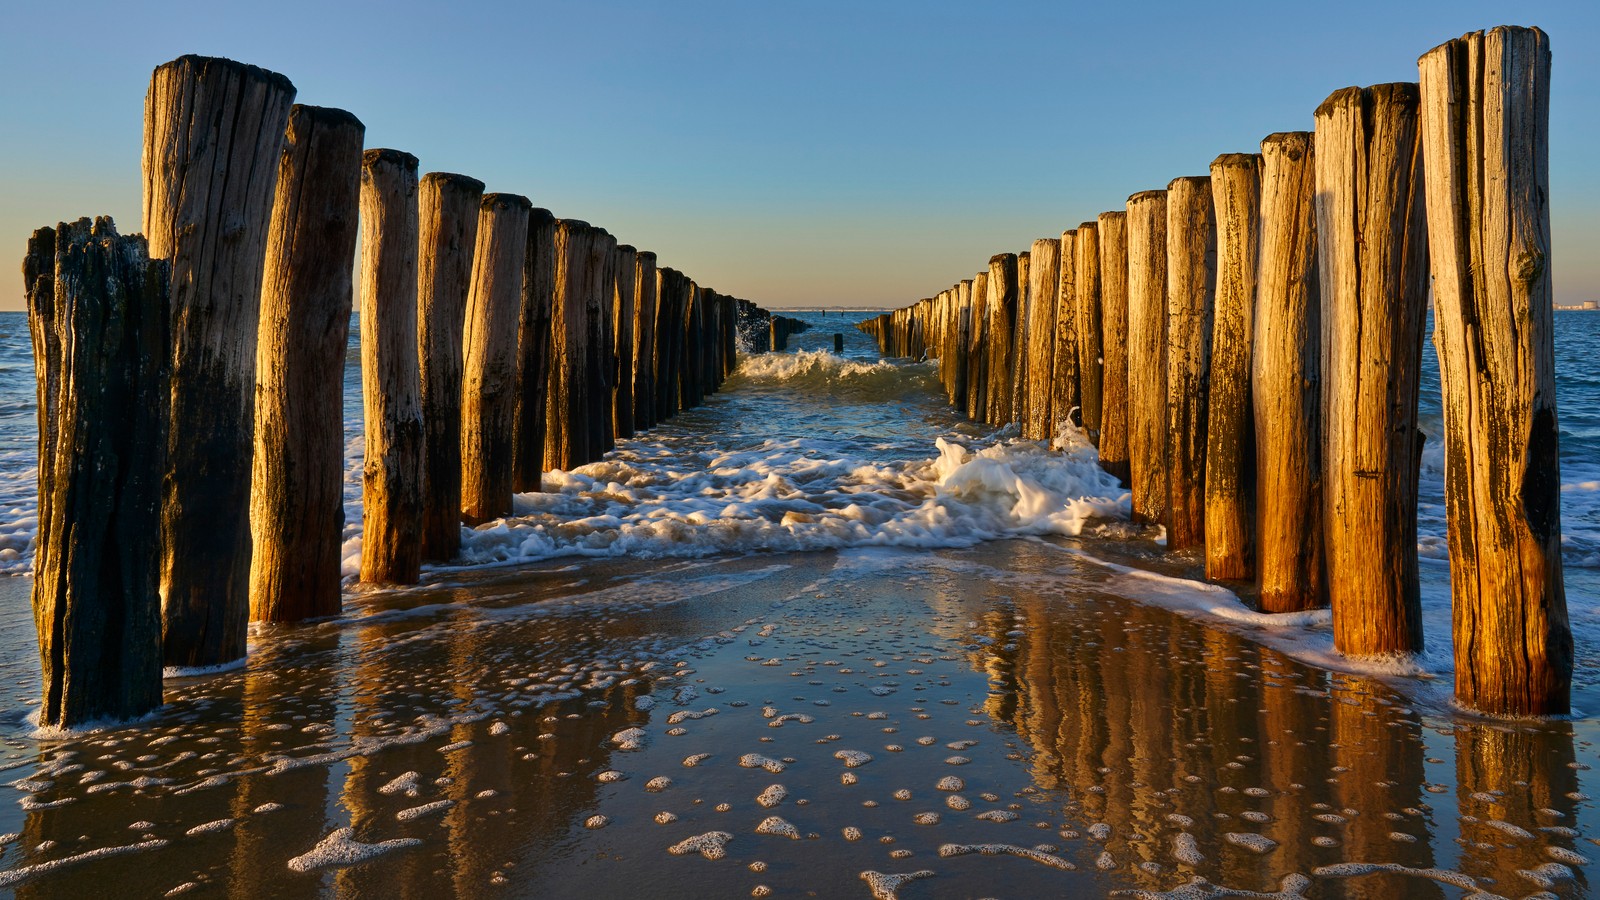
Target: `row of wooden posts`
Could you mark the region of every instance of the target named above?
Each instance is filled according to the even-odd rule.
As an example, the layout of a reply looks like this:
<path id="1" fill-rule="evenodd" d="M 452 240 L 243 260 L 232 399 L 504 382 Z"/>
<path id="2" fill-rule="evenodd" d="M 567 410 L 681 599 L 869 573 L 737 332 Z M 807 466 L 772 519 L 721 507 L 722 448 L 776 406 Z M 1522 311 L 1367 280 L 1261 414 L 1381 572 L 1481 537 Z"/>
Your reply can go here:
<path id="1" fill-rule="evenodd" d="M 1331 605 L 1336 647 L 1354 658 L 1415 653 L 1423 649 L 1417 554 L 1417 491 L 1423 441 L 1417 418 L 1423 339 L 1431 287 L 1443 402 L 1456 696 L 1468 708 L 1508 716 L 1567 713 L 1573 656 L 1562 578 L 1548 196 L 1549 46 L 1539 29 L 1500 27 L 1447 42 L 1420 57 L 1420 82 L 1337 90 L 1314 111 L 1315 131 L 1270 134 L 1255 154 L 1224 154 L 1211 163 L 1210 177 L 1183 177 L 1020 253 L 995 255 L 974 278 L 861 325 L 888 355 L 936 357 L 951 403 L 989 424 L 1018 423 L 1025 438 L 1049 439 L 1069 416 L 1097 447 L 1102 466 L 1129 484 L 1134 518 L 1164 525 L 1169 549 L 1202 548 L 1207 578 L 1257 582 L 1263 611 L 1287 613 Z"/>
<path id="2" fill-rule="evenodd" d="M 460 550 L 461 528 L 511 514 L 515 492 L 540 490 L 542 473 L 598 460 L 616 442 L 701 403 L 734 369 L 737 345 L 780 348 L 799 323 L 703 286 L 588 223 L 561 218 L 464 175 L 418 172 L 417 158 L 397 150 L 363 149 L 364 125 L 344 110 L 294 105 L 295 88 L 282 75 L 223 59 L 186 56 L 156 69 L 146 98 L 143 236 L 120 236 L 107 217 L 38 230 L 29 243 L 24 269 L 39 391 L 39 517 L 33 598 L 44 679 L 41 725 L 67 725 L 140 715 L 161 703 L 163 666 L 213 667 L 245 656 L 248 621 L 292 622 L 340 611 L 344 460 L 343 383 L 358 232 L 360 237 L 360 339 L 365 431 L 361 576 L 366 583 L 413 583 L 424 560 L 451 560 Z"/>

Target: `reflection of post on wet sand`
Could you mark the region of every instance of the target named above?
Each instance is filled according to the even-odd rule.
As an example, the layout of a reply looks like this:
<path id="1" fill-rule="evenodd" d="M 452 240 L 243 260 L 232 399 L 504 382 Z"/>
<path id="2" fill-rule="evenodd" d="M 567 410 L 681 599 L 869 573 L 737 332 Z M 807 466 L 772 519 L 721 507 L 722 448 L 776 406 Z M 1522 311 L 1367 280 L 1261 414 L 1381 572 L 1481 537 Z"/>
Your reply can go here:
<path id="1" fill-rule="evenodd" d="M 1336 831 L 1343 846 L 1342 859 L 1361 862 L 1392 862 L 1415 868 L 1433 868 L 1434 851 L 1426 820 L 1415 813 L 1421 804 L 1424 779 L 1424 748 L 1420 738 L 1420 724 L 1413 713 L 1397 710 L 1388 698 L 1394 696 L 1366 679 L 1337 675 L 1330 681 L 1330 732 L 1332 740 L 1335 787 L 1334 812 L 1349 819 Z M 1340 886 L 1347 898 L 1389 897 L 1398 886 L 1418 897 L 1441 896 L 1437 885 L 1417 879 L 1400 882 L 1388 877 L 1352 879 Z"/>
<path id="2" fill-rule="evenodd" d="M 339 726 L 337 701 L 341 691 L 340 667 L 328 663 L 338 657 L 338 629 L 328 629 L 326 637 L 286 646 L 270 637 L 271 633 L 287 634 L 289 629 L 273 628 L 258 637 L 244 679 L 239 727 L 240 755 L 258 766 L 262 757 L 293 751 L 299 756 L 305 752 L 294 748 L 328 739 Z M 231 830 L 233 847 L 229 868 L 228 896 L 242 899 L 260 897 L 263 885 L 276 884 L 278 896 L 317 896 L 319 885 L 314 879 L 285 880 L 286 859 L 304 851 L 327 831 L 326 812 L 330 773 L 326 766 L 309 766 L 276 775 L 257 774 L 241 777 L 236 783 L 229 811 L 238 824 Z M 259 815 L 253 811 L 271 802 L 283 808 Z M 306 664 L 305 654 L 314 654 L 312 664 Z"/>
<path id="3" fill-rule="evenodd" d="M 1576 828 L 1577 801 L 1572 798 L 1579 790 L 1571 725 L 1565 721 L 1534 725 L 1505 725 L 1488 722 L 1458 726 L 1455 733 L 1458 814 L 1463 841 L 1461 869 L 1475 878 L 1495 878 L 1495 893 L 1532 889 L 1536 886 L 1518 870 L 1536 871 L 1552 862 L 1548 847 L 1576 850 L 1576 836 L 1541 828 Z M 1578 880 L 1574 896 L 1582 895 L 1586 886 L 1581 870 L 1574 867 Z"/>
<path id="4" fill-rule="evenodd" d="M 1276 861 L 1283 871 L 1309 873 L 1319 862 L 1313 854 L 1311 841 L 1315 834 L 1305 810 L 1305 795 L 1321 792 L 1326 786 L 1324 780 L 1331 769 L 1328 731 L 1323 717 L 1327 702 L 1310 694 L 1327 690 L 1327 673 L 1307 669 L 1268 649 L 1260 652 L 1262 686 L 1261 697 L 1261 772 L 1272 793 L 1260 808 L 1273 818 L 1268 835 L 1279 842 Z"/>

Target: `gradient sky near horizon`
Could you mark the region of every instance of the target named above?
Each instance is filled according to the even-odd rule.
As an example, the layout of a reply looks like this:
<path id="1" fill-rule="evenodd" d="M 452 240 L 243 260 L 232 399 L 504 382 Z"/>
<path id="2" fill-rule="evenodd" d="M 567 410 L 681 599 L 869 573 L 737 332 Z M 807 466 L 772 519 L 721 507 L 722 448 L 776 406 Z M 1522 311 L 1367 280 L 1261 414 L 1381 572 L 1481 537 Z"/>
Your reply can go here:
<path id="1" fill-rule="evenodd" d="M 1270 132 L 1311 129 L 1313 109 L 1338 87 L 1417 79 L 1416 57 L 1447 38 L 1499 24 L 1539 25 L 1550 34 L 1554 60 L 1550 150 L 1555 292 L 1562 305 L 1600 296 L 1600 2 L 1407 2 L 1151 4 L 880 2 L 475 2 L 453 9 L 416 2 L 84 2 L 14 4 L 0 40 L 0 251 L 15 263 L 0 278 L 0 311 L 23 308 L 19 262 L 31 229 L 84 215 L 113 214 L 124 233 L 139 230 L 142 101 L 153 67 L 184 53 L 229 56 L 286 74 L 298 87 L 297 102 L 349 109 L 365 122 L 368 147 L 395 147 L 418 155 L 424 170 L 464 172 L 565 216 L 595 223 L 715 289 L 770 306 L 900 306 L 983 269 L 991 253 L 1022 250 L 1178 176 L 1202 174 L 1220 153 L 1250 151 Z"/>

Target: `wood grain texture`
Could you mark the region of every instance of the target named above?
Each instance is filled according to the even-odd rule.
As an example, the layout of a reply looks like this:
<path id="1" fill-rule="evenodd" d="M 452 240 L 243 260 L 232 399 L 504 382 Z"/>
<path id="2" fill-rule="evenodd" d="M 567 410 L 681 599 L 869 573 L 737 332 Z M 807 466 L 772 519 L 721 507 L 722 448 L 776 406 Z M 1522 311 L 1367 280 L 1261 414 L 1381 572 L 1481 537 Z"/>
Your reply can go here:
<path id="1" fill-rule="evenodd" d="M 634 345 L 634 390 L 635 430 L 640 431 L 652 428 L 657 424 L 655 394 L 656 350 L 656 326 L 659 304 L 656 253 L 641 250 L 635 258 Z"/>
<path id="2" fill-rule="evenodd" d="M 249 521 L 255 375 L 261 280 L 279 160 L 295 88 L 284 76 L 227 59 L 185 56 L 156 68 L 146 97 L 143 160 L 143 226 L 151 257 L 170 262 L 172 304 L 172 399 L 162 524 L 164 651 L 168 666 L 209 666 L 245 656 L 249 609 L 250 530 Z"/>
<path id="3" fill-rule="evenodd" d="M 1457 701 L 1470 708 L 1501 715 L 1551 715 L 1568 713 L 1574 651 L 1564 591 L 1560 535 L 1560 487 L 1551 283 L 1548 144 L 1551 55 L 1547 36 L 1536 28 L 1499 27 L 1448 41 L 1419 60 L 1427 218 L 1435 310 L 1434 342 L 1441 372 Z"/>
<path id="4" fill-rule="evenodd" d="M 984 422 L 995 425 L 1006 424 L 1010 419 L 1012 396 L 1011 383 L 1014 375 L 1015 355 L 1012 343 L 1017 312 L 1017 256 L 1011 252 L 991 256 L 986 284 L 988 324 L 986 331 L 988 350 L 988 388 Z"/>
<path id="5" fill-rule="evenodd" d="M 1416 424 L 1423 322 L 1426 314 L 1428 271 L 1416 84 L 1400 83 L 1338 90 L 1316 109 L 1316 209 L 1321 302 L 1324 529 L 1336 649 L 1351 656 L 1416 652 L 1422 648 L 1416 541 L 1417 476 L 1423 439 Z"/>
<path id="6" fill-rule="evenodd" d="M 1205 459 L 1205 570 L 1209 579 L 1246 580 L 1254 577 L 1254 544 L 1256 469 L 1255 436 L 1251 390 L 1251 364 L 1260 226 L 1260 156 L 1256 154 L 1226 154 L 1211 162 L 1211 182 L 1217 234 L 1217 269 L 1209 373 L 1207 444 Z"/>
<path id="7" fill-rule="evenodd" d="M 289 622 L 337 614 L 341 610 L 344 462 L 344 372 L 352 303 L 353 267 L 359 223 L 360 168 L 365 126 L 344 110 L 296 105 L 290 112 L 267 242 L 258 341 L 251 517 L 250 609 L 252 621 Z"/>
<path id="8" fill-rule="evenodd" d="M 1086 222 L 1077 227 L 1074 245 L 1074 319 L 1078 360 L 1080 420 L 1089 443 L 1098 446 L 1101 432 L 1103 384 L 1103 346 L 1099 241 L 1096 222 Z"/>
<path id="9" fill-rule="evenodd" d="M 1321 309 L 1314 204 L 1315 182 L 1313 136 L 1308 131 L 1273 134 L 1262 141 L 1261 226 L 1251 367 L 1257 460 L 1257 562 L 1263 612 L 1294 612 L 1327 606 L 1322 517 L 1320 330 Z"/>
<path id="10" fill-rule="evenodd" d="M 1101 467 L 1127 485 L 1130 481 L 1128 435 L 1128 250 L 1125 210 L 1100 213 L 1096 222 L 1099 247 L 1102 323 L 1102 375 L 1101 430 L 1098 448 Z"/>
<path id="11" fill-rule="evenodd" d="M 635 383 L 635 354 L 634 331 L 636 320 L 638 250 L 630 245 L 619 245 L 616 251 L 611 308 L 613 328 L 612 341 L 615 370 L 611 392 L 611 404 L 613 419 L 613 434 L 619 439 L 632 437 L 635 431 L 634 391 Z"/>
<path id="12" fill-rule="evenodd" d="M 413 155 L 393 150 L 375 149 L 364 152 L 361 170 L 362 267 L 360 317 L 365 436 L 361 581 L 370 583 L 413 584 L 420 577 L 423 446 L 417 342 L 417 259 L 419 235 L 417 160 Z"/>
<path id="13" fill-rule="evenodd" d="M 1030 289 L 1031 252 L 1025 251 L 1017 254 L 1017 305 L 1014 317 L 1011 343 L 1013 362 L 1011 399 L 1008 421 L 1022 424 L 1030 366 L 1028 351 L 1029 347 Z"/>
<path id="14" fill-rule="evenodd" d="M 531 202 L 524 196 L 492 192 L 482 196 L 463 341 L 464 348 L 461 440 L 462 520 L 472 526 L 511 514 L 512 508 L 517 397 L 521 376 L 518 342 L 527 254 Z"/>
<path id="15" fill-rule="evenodd" d="M 1167 433 L 1167 299 L 1167 192 L 1147 191 L 1130 196 L 1127 202 L 1128 282 L 1129 456 L 1133 519 L 1158 525 L 1166 521 L 1168 508 Z"/>
<path id="16" fill-rule="evenodd" d="M 1167 459 L 1169 487 L 1167 548 L 1174 551 L 1203 545 L 1205 538 L 1205 482 L 1209 387 L 1208 377 L 1216 282 L 1216 225 L 1209 177 L 1183 177 L 1168 183 L 1167 198 Z"/>
<path id="17" fill-rule="evenodd" d="M 568 470 L 589 461 L 588 417 L 593 414 L 590 394 L 595 388 L 591 360 L 591 337 L 590 315 L 598 305 L 601 292 L 601 232 L 582 221 L 562 219 L 556 222 L 555 251 L 556 267 L 548 382 L 545 470 Z"/>
<path id="18" fill-rule="evenodd" d="M 484 183 L 466 176 L 444 173 L 428 173 L 419 180 L 418 319 L 418 352 L 424 443 L 422 558 L 447 562 L 459 553 L 461 517 L 461 402 L 463 333 Z"/>
<path id="19" fill-rule="evenodd" d="M 986 420 L 988 395 L 990 343 L 989 338 L 990 325 L 988 307 L 988 271 L 977 272 L 969 285 L 971 329 L 969 333 L 970 344 L 967 415 L 970 420 L 981 422 Z"/>
<path id="20" fill-rule="evenodd" d="M 617 238 L 602 229 L 600 255 L 601 277 L 600 292 L 589 312 L 591 365 L 589 377 L 594 387 L 589 393 L 591 403 L 588 416 L 589 445 L 586 461 L 597 461 L 613 448 L 615 439 L 614 396 L 617 368 L 613 313 L 619 266 Z"/>
<path id="21" fill-rule="evenodd" d="M 51 399 L 39 405 L 38 527 L 32 594 L 43 692 L 38 725 L 74 728 L 97 720 L 137 718 L 162 704 L 161 525 L 170 395 L 170 300 L 167 262 L 149 259 L 143 236 L 120 237 L 109 217 L 40 229 L 32 235 L 24 265 L 30 331 L 36 348 L 35 372 L 40 395 Z"/>
<path id="22" fill-rule="evenodd" d="M 520 362 L 516 395 L 513 489 L 517 493 L 541 490 L 544 471 L 550 360 L 556 275 L 556 220 L 549 210 L 534 207 L 529 212 L 525 265 L 522 280 L 518 341 Z"/>
<path id="23" fill-rule="evenodd" d="M 1053 355 L 1054 371 L 1052 380 L 1051 419 L 1048 436 L 1053 440 L 1066 422 L 1081 423 L 1079 368 L 1076 326 L 1076 230 L 1063 232 L 1059 242 L 1058 267 L 1059 279 L 1055 305 L 1055 347 Z"/>
<path id="24" fill-rule="evenodd" d="M 1034 440 L 1049 440 L 1053 435 L 1053 382 L 1055 365 L 1056 327 L 1056 298 L 1060 282 L 1060 238 L 1036 239 L 1030 249 L 1029 293 L 1030 299 L 1029 309 L 1027 386 L 1024 406 L 1023 437 Z"/>

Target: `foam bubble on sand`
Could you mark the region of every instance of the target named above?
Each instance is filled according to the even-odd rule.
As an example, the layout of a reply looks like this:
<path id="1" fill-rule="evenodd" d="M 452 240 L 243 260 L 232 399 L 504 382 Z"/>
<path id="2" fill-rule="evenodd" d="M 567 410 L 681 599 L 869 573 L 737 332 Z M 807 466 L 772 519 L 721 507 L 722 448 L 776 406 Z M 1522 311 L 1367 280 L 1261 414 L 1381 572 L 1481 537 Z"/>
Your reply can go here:
<path id="1" fill-rule="evenodd" d="M 598 782 L 605 783 L 613 783 L 625 780 L 628 776 L 623 772 L 616 770 L 607 770 L 597 774 L 595 778 Z"/>
<path id="2" fill-rule="evenodd" d="M 696 720 L 713 716 L 718 714 L 719 710 L 715 708 L 709 708 L 701 711 L 680 711 L 672 713 L 667 719 L 667 725 L 676 725 L 682 722 L 692 720 Z"/>
<path id="3" fill-rule="evenodd" d="M 643 748 L 647 738 L 647 734 L 643 729 L 636 727 L 630 727 L 619 732 L 612 736 L 611 741 L 622 751 L 636 751 Z"/>
<path id="4" fill-rule="evenodd" d="M 1270 852 L 1278 846 L 1277 842 L 1261 835 L 1252 833 L 1239 833 L 1229 832 L 1224 835 L 1225 839 L 1229 842 L 1258 854 L 1265 854 Z"/>
<path id="5" fill-rule="evenodd" d="M 1018 819 L 1019 815 L 1015 812 L 1007 810 L 989 810 L 976 816 L 977 819 L 999 823 L 1009 822 Z"/>
<path id="6" fill-rule="evenodd" d="M 333 831 L 308 852 L 289 860 L 287 864 L 290 870 L 303 873 L 326 867 L 343 867 L 363 862 L 392 851 L 422 845 L 421 839 L 401 838 L 370 844 L 353 839 L 353 828 L 343 827 Z"/>
<path id="7" fill-rule="evenodd" d="M 739 766 L 746 768 L 761 768 L 773 774 L 779 774 L 786 768 L 786 764 L 781 761 L 755 753 L 749 753 L 740 757 Z"/>
<path id="8" fill-rule="evenodd" d="M 44 874 L 85 862 L 158 849 L 167 846 L 169 842 L 164 839 L 154 839 L 134 844 L 94 849 L 70 856 L 35 864 L 22 866 L 0 873 L 0 888 L 12 887 Z"/>
<path id="9" fill-rule="evenodd" d="M 698 853 L 708 860 L 722 859 L 726 854 L 726 844 L 734 838 L 733 834 L 720 831 L 713 831 L 688 838 L 668 848 L 668 852 L 673 855 L 687 855 L 693 853 Z"/>
<path id="10" fill-rule="evenodd" d="M 758 834 L 786 837 L 795 840 L 799 840 L 801 836 L 797 828 L 779 816 L 771 816 L 759 823 L 755 830 Z"/>
<path id="11" fill-rule="evenodd" d="M 957 776 L 950 775 L 942 777 L 937 783 L 936 788 L 941 791 L 956 792 L 963 790 L 965 786 L 964 780 Z"/>
<path id="12" fill-rule="evenodd" d="M 610 823 L 610 818 L 604 815 L 593 815 L 586 819 L 584 823 L 584 827 L 591 830 L 598 830 L 607 827 Z"/>
<path id="13" fill-rule="evenodd" d="M 1172 854 L 1173 858 L 1183 864 L 1193 867 L 1198 867 L 1204 863 L 1206 857 L 1200 852 L 1196 836 L 1187 832 L 1182 832 L 1174 836 Z"/>
<path id="14" fill-rule="evenodd" d="M 758 804 L 765 808 L 771 808 L 780 804 L 788 795 L 786 788 L 780 784 L 773 784 L 764 789 L 755 799 Z"/>
<path id="15" fill-rule="evenodd" d="M 396 813 L 396 820 L 401 821 L 410 821 L 428 815 L 448 809 L 454 805 L 456 801 L 449 799 L 441 800 L 402 810 Z"/>
<path id="16" fill-rule="evenodd" d="M 873 760 L 872 755 L 863 751 L 849 750 L 838 750 L 833 754 L 834 758 L 841 760 L 847 768 L 857 768 L 865 765 Z"/>
<path id="17" fill-rule="evenodd" d="M 712 757 L 712 754 L 696 754 L 686 757 L 682 762 L 683 767 L 696 767 Z"/>
<path id="18" fill-rule="evenodd" d="M 236 819 L 226 818 L 212 821 L 192 827 L 185 832 L 186 836 L 194 836 L 228 830 L 234 826 Z"/>
<path id="19" fill-rule="evenodd" d="M 1311 874 L 1321 877 L 1333 877 L 1346 878 L 1378 873 L 1391 873 L 1423 878 L 1472 892 L 1481 892 L 1482 889 L 1476 879 L 1464 873 L 1452 870 L 1435 868 L 1415 868 L 1393 863 L 1370 863 L 1348 862 L 1317 867 Z"/>
<path id="20" fill-rule="evenodd" d="M 968 845 L 948 843 L 939 847 L 938 853 L 940 857 L 946 858 L 975 853 L 986 856 L 1009 855 L 1031 860 L 1060 870 L 1071 871 L 1077 869 L 1074 864 L 1058 856 L 1038 849 L 1000 843 L 973 844 Z"/>
<path id="21" fill-rule="evenodd" d="M 1258 898 L 1262 900 L 1300 900 L 1311 885 L 1310 879 L 1300 873 L 1291 873 L 1280 880 L 1278 892 L 1265 893 L 1216 885 L 1197 875 L 1190 882 L 1171 891 L 1157 891 L 1138 889 L 1123 889 L 1110 891 L 1110 897 L 1131 897 L 1137 900 L 1220 900 L 1224 898 Z"/>
<path id="22" fill-rule="evenodd" d="M 402 793 L 406 796 L 414 798 L 420 795 L 418 781 L 420 774 L 414 771 L 409 771 L 395 778 L 378 788 L 379 793 L 385 795 L 392 795 Z"/>
<path id="23" fill-rule="evenodd" d="M 898 874 L 888 874 L 870 870 L 860 872 L 860 878 L 867 883 L 874 900 L 898 900 L 897 889 L 907 883 L 916 880 L 934 877 L 935 873 L 930 870 L 920 870 L 915 872 Z"/>
<path id="24" fill-rule="evenodd" d="M 673 784 L 672 779 L 666 776 L 657 776 L 646 782 L 645 789 L 650 792 L 659 792 L 667 789 Z"/>

